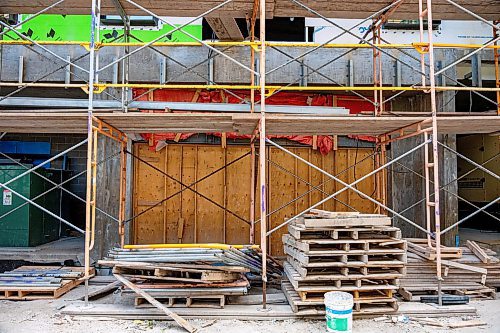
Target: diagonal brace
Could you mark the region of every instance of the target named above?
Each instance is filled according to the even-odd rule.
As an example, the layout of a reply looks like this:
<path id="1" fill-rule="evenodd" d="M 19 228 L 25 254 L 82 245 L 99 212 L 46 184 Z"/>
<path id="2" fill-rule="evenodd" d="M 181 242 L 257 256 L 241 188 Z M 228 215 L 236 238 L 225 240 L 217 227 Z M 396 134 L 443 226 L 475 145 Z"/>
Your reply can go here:
<path id="1" fill-rule="evenodd" d="M 338 182 L 344 186 L 341 190 L 337 191 L 326 198 L 318 202 L 310 207 L 269 231 L 266 235 L 268 236 L 277 230 L 286 225 L 295 219 L 308 212 L 309 210 L 317 207 L 341 193 L 349 189 L 355 192 L 388 211 L 427 234 L 430 232 L 419 225 L 398 213 L 392 209 L 374 199 L 370 196 L 357 189 L 354 185 L 364 180 L 380 171 L 399 160 L 403 158 L 431 142 L 431 140 L 427 140 L 401 155 L 389 162 L 383 165 L 355 181 L 350 184 L 348 184 L 340 179 L 316 166 L 290 151 L 268 139 L 266 141 L 281 150 L 287 153 L 301 161 L 309 165 L 318 171 L 324 174 Z"/>
<path id="2" fill-rule="evenodd" d="M 201 193 L 192 188 L 191 189 L 191 185 L 187 185 L 185 184 L 181 181 L 173 177 L 162 170 L 158 168 L 152 164 L 146 161 L 138 156 L 127 150 L 124 152 L 130 155 L 136 159 L 147 165 L 153 169 L 159 172 L 165 176 L 170 179 L 196 194 L 220 208 L 226 211 L 237 218 L 244 222 L 248 224 L 250 224 L 250 222 L 218 203 Z"/>
<path id="3" fill-rule="evenodd" d="M 144 210 L 128 219 L 123 222 L 127 223 L 133 220 L 149 211 L 167 201 L 188 189 L 188 187 L 183 187 L 182 189 L 172 194 L 158 202 L 152 206 Z M 227 164 L 217 169 L 203 177 L 194 182 L 188 185 L 191 187 L 206 179 L 222 170 L 226 169 L 226 168 L 242 159 L 250 154 L 252 152 L 248 152 Z"/>

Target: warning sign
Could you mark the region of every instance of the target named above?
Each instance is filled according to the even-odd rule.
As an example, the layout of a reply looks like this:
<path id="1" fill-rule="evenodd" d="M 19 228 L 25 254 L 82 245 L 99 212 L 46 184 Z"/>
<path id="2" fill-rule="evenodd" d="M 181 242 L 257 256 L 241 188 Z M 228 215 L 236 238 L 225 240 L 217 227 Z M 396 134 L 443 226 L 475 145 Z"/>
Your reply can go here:
<path id="1" fill-rule="evenodd" d="M 3 190 L 3 204 L 4 206 L 8 206 L 12 205 L 12 192 L 9 190 Z"/>

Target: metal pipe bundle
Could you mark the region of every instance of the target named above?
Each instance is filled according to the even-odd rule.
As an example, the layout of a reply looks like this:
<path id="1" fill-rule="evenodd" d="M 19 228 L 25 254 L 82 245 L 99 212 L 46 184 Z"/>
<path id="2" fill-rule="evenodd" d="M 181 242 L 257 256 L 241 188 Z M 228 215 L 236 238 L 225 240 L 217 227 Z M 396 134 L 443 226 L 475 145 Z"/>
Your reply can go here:
<path id="1" fill-rule="evenodd" d="M 254 272 L 261 273 L 261 262 L 240 250 L 228 246 L 224 249 L 210 247 L 208 248 L 199 247 L 195 248 L 157 248 L 153 249 L 149 248 L 125 249 L 117 248 L 112 249 L 109 254 L 109 258 L 117 261 L 138 262 L 161 263 L 198 263 L 202 262 L 214 265 L 219 265 L 238 266 L 247 268 Z M 246 248 L 245 251 L 253 251 Z"/>

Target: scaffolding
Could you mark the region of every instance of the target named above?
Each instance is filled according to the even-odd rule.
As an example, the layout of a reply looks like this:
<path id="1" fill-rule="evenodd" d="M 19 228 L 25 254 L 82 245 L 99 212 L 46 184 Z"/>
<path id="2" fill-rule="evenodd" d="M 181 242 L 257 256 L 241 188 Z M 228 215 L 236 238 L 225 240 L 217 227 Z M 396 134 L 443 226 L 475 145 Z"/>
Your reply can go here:
<path id="1" fill-rule="evenodd" d="M 113 0 L 114 7 L 124 22 L 124 33 L 112 42 L 104 43 L 99 40 L 101 0 L 91 0 L 90 42 L 36 41 L 16 30 L 23 22 L 13 25 L 0 21 L 3 30 L 0 34 L 14 33 L 20 40 L 0 40 L 0 46 L 22 45 L 45 58 L 53 58 L 57 65 L 55 70 L 31 82 L 0 82 L 0 86 L 16 89 L 0 99 L 5 99 L 27 88 L 68 88 L 83 89 L 88 95 L 86 122 L 86 139 L 0 186 L 80 232 L 85 234 L 85 268 L 86 302 L 88 302 L 88 280 L 90 276 L 90 251 L 95 243 L 96 210 L 103 212 L 97 206 L 97 167 L 108 159 L 98 161 L 98 141 L 100 136 L 105 136 L 117 142 L 121 151 L 106 158 L 120 157 L 120 195 L 118 216 L 106 215 L 118 224 L 121 247 L 125 246 L 125 224 L 135 218 L 126 217 L 127 167 L 127 156 L 141 160 L 127 149 L 130 140 L 125 129 L 115 124 L 112 116 L 102 115 L 95 111 L 96 94 L 105 94 L 108 98 L 120 102 L 123 122 L 129 114 L 129 106 L 140 97 L 158 89 L 194 89 L 221 90 L 250 106 L 247 127 L 251 126 L 250 154 L 252 169 L 252 179 L 249 221 L 219 205 L 223 209 L 250 224 L 250 243 L 256 244 L 256 224 L 260 225 L 260 248 L 262 255 L 263 308 L 266 308 L 267 241 L 269 236 L 302 214 L 336 197 L 344 191 L 350 190 L 373 203 L 379 212 L 387 212 L 426 234 L 430 248 L 435 240 L 439 304 L 442 304 L 440 288 L 443 279 L 440 250 L 442 235 L 479 213 L 484 212 L 497 221 L 497 217 L 484 210 L 498 201 L 500 197 L 480 208 L 445 188 L 465 175 L 441 185 L 439 174 L 443 167 L 439 157 L 439 149 L 445 149 L 475 166 L 472 171 L 480 169 L 500 181 L 500 176 L 462 155 L 438 139 L 446 122 L 440 119 L 436 96 L 437 92 L 454 91 L 468 91 L 481 97 L 496 108 L 497 114 L 493 116 L 461 116 L 461 125 L 448 125 L 448 133 L 464 133 L 476 130 L 482 133 L 500 132 L 499 23 L 490 21 L 452 0 L 444 0 L 452 8 L 488 25 L 493 29 L 492 39 L 483 44 L 433 43 L 433 0 L 418 0 L 419 42 L 410 44 L 390 44 L 381 37 L 381 28 L 405 1 L 393 0 L 351 28 L 345 28 L 312 7 L 315 1 L 288 0 L 297 8 L 343 31 L 324 43 L 293 43 L 271 42 L 266 40 L 266 0 L 254 0 L 251 13 L 247 15 L 250 37 L 246 42 L 204 41 L 183 30 L 189 23 L 215 12 L 234 1 L 222 1 L 183 24 L 149 42 L 143 42 L 133 34 L 124 4 L 174 27 L 168 19 L 146 8 L 137 0 Z M 334 135 L 369 133 L 376 136 L 375 167 L 373 171 L 350 183 L 306 160 L 268 137 L 275 133 L 280 120 L 288 120 L 290 134 L 312 133 L 324 130 L 319 123 L 326 118 L 310 116 L 307 131 L 301 129 L 301 117 L 272 117 L 266 110 L 266 99 L 283 91 L 348 92 L 371 104 L 373 108 L 371 116 L 334 119 L 346 123 L 356 118 L 362 122 L 379 121 L 376 130 L 358 122 L 343 130 L 338 128 Z M 87 146 L 86 195 L 86 218 L 85 231 L 10 188 L 10 183 L 84 144 Z M 265 149 L 271 145 L 321 173 L 343 187 L 333 193 L 322 192 L 326 197 L 273 229 L 268 230 L 268 217 L 277 211 L 268 212 L 266 167 L 269 161 Z M 409 170 L 425 181 L 425 197 L 402 211 L 393 210 L 388 202 L 388 166 L 401 165 L 400 160 L 421 150 L 424 155 L 424 171 Z M 207 84 L 172 84 L 173 79 L 162 78 L 159 84 L 134 82 L 129 73 L 131 57 L 146 49 L 153 50 L 183 68 L 181 75 L 192 72 Z M 372 49 L 373 85 L 342 84 L 325 75 L 321 70 L 358 49 Z M 496 80 L 495 87 L 469 87 L 445 72 L 483 50 L 493 51 Z M 387 107 L 389 102 L 408 92 L 430 95 L 430 112 L 420 116 L 404 117 L 406 123 L 400 124 Z M 196 67 L 211 61 L 216 57 L 223 57 L 248 75 L 248 84 L 218 84 L 212 76 L 197 72 Z M 474 206 L 476 211 L 443 229 L 441 223 L 440 194 L 444 191 Z M 389 58 L 420 76 L 420 81 L 408 86 L 384 86 L 383 57 Z M 187 47 L 202 47 L 211 51 L 204 61 L 190 66 L 162 51 L 159 47 L 166 48 Z M 265 77 L 293 63 L 301 64 L 308 72 L 288 84 L 268 85 Z M 302 61 L 319 49 L 335 49 L 346 50 L 316 69 Z M 435 49 L 460 49 L 471 52 L 440 68 L 436 68 Z M 423 141 L 397 157 L 388 158 L 387 147 L 390 143 L 420 136 Z M 56 53 L 50 46 L 71 45 L 84 47 L 88 52 L 78 58 L 70 60 Z M 47 76 L 58 71 L 65 71 L 85 83 L 64 83 L 42 82 Z M 425 202 L 425 227 L 406 217 L 403 213 Z M 119 64 L 123 68 L 119 82 L 99 82 L 99 74 Z M 288 58 L 285 62 L 271 69 L 267 68 L 266 52 L 270 48 Z M 100 63 L 99 51 L 104 48 L 119 48 L 124 54 L 105 64 Z M 377 192 L 372 195 L 360 191 L 355 185 L 371 176 L 375 177 Z M 178 43 L 161 41 L 176 30 L 195 41 Z M 249 51 L 248 63 L 243 63 L 226 52 L 233 48 L 242 48 Z M 303 86 L 300 81 L 313 74 L 322 77 L 328 85 Z M 57 7 L 67 11 L 63 0 L 59 0 L 27 18 L 25 22 Z M 371 23 L 369 30 L 362 38 L 353 33 L 354 29 L 367 22 Z M 345 35 L 356 38 L 359 42 L 355 44 L 335 43 L 337 39 Z M 416 67 L 399 59 L 390 49 L 421 64 Z M 250 92 L 250 102 L 234 94 L 233 90 L 246 90 Z M 148 89 L 145 93 L 132 98 L 130 93 L 133 88 Z M 295 56 L 283 50 L 290 47 L 306 50 Z M 473 117 L 477 123 L 473 129 L 460 128 Z M 188 184 L 181 183 L 182 191 L 188 190 L 202 196 Z M 484 95 L 484 91 L 496 93 L 496 101 Z M 216 127 L 223 133 L 225 127 L 214 118 Z M 256 202 L 259 202 L 260 219 L 255 216 Z M 183 131 L 161 126 L 154 130 Z M 88 69 L 81 65 L 81 61 L 88 56 Z M 120 91 L 120 97 L 110 94 L 109 90 Z M 200 133 L 209 131 L 197 124 Z M 259 24 L 259 36 L 255 35 L 257 20 Z M 321 188 L 308 183 L 314 191 Z M 194 118 L 183 117 L 187 123 Z M 52 184 L 59 188 L 64 184 Z M 372 99 L 366 93 L 373 93 Z M 202 113 L 192 115 L 202 117 Z M 444 81 L 453 83 L 447 86 Z M 144 132 L 149 128 L 142 126 Z"/>

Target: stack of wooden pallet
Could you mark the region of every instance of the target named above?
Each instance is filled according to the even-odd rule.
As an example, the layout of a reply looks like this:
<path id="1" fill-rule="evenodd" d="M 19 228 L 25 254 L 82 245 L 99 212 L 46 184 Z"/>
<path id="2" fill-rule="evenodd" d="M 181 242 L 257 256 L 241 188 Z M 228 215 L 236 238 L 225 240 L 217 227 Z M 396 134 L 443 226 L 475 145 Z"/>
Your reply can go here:
<path id="1" fill-rule="evenodd" d="M 391 220 L 387 216 L 375 214 L 346 213 L 311 210 L 310 214 L 298 218 L 288 226 L 289 233 L 283 236 L 284 247 L 287 258 L 284 268 L 287 279 L 283 281 L 282 288 L 293 310 L 300 315 L 324 315 L 324 293 L 331 291 L 343 291 L 352 293 L 354 297 L 354 314 L 364 314 L 385 313 L 398 310 L 397 301 L 392 295 L 398 288 L 398 278 L 404 275 L 406 259 L 406 242 L 401 239 L 401 233 L 399 229 L 391 226 Z"/>
<path id="2" fill-rule="evenodd" d="M 48 266 L 23 266 L 14 270 L 0 274 L 0 299 L 15 300 L 29 300 L 58 298 L 81 283 L 84 275 L 84 269 L 80 267 Z"/>
<path id="3" fill-rule="evenodd" d="M 495 252 L 481 247 L 475 242 L 468 240 L 465 247 L 449 247 L 441 246 L 443 276 L 442 289 L 444 293 L 456 295 L 465 295 L 475 299 L 490 299 L 496 297 L 495 291 L 500 285 L 500 262 Z M 399 292 L 406 301 L 419 301 L 422 296 L 437 295 L 435 251 L 435 243 L 431 242 L 429 247 L 428 239 L 407 239 L 408 245 L 408 252 L 407 274 L 402 278 Z"/>

